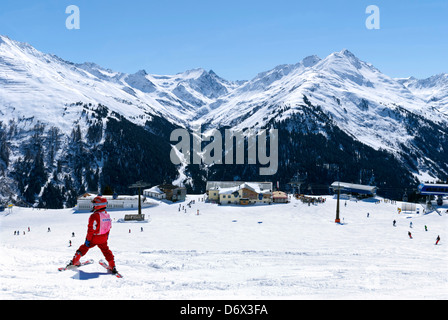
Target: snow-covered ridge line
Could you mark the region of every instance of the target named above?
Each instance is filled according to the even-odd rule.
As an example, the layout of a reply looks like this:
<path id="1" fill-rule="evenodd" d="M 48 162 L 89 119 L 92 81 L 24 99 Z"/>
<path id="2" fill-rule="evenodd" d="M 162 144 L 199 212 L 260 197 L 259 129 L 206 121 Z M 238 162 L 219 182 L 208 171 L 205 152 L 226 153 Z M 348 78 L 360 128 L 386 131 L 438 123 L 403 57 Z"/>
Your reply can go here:
<path id="1" fill-rule="evenodd" d="M 209 71 L 199 68 L 172 75 L 152 75 L 143 70 L 127 74 L 104 68 L 92 62 L 76 64 L 64 60 L 56 56 L 40 52 L 28 44 L 12 40 L 4 36 L 0 37 L 0 105 L 13 105 L 18 113 L 35 112 L 42 106 L 57 111 L 62 105 L 79 101 L 100 103 L 129 118 L 137 119 L 156 112 L 173 122 L 184 126 L 206 123 L 216 126 L 231 123 L 263 102 L 273 105 L 300 105 L 304 94 L 315 104 L 324 106 L 336 119 L 351 118 L 351 111 L 364 100 L 371 106 L 383 106 L 400 105 L 409 110 L 433 118 L 435 114 L 428 111 L 432 108 L 447 113 L 444 94 L 448 86 L 448 75 L 442 74 L 422 81 L 411 78 L 407 80 L 390 78 L 368 63 L 361 61 L 347 49 L 331 54 L 324 59 L 314 56 L 307 57 L 297 64 L 280 65 L 271 70 L 260 73 L 250 81 L 228 81 Z M 262 109 L 240 125 L 247 127 L 264 121 L 261 113 L 267 111 Z M 41 120 L 46 118 L 47 111 L 40 115 Z M 352 125 L 360 119 L 351 119 Z"/>
<path id="2" fill-rule="evenodd" d="M 425 172 L 434 177 L 445 177 L 448 171 L 444 160 L 447 156 L 448 122 L 448 75 L 441 74 L 425 80 L 407 79 L 396 79 L 384 74 L 371 64 L 360 59 L 347 49 L 335 52 L 324 58 L 310 56 L 295 64 L 284 64 L 259 74 L 250 81 L 227 81 L 214 72 L 199 68 L 172 75 L 153 75 L 144 70 L 128 74 L 104 68 L 93 62 L 78 64 L 66 61 L 54 55 L 43 53 L 28 45 L 0 35 L 0 122 L 4 127 L 11 122 L 24 124 L 23 119 L 30 119 L 26 124 L 30 129 L 25 133 L 32 137 L 34 124 L 42 123 L 48 128 L 57 128 L 67 141 L 78 124 L 84 140 L 86 133 L 96 131 L 101 138 L 98 142 L 104 143 L 105 135 L 100 136 L 100 128 L 104 131 L 112 119 L 127 119 L 134 127 L 129 131 L 137 131 L 142 128 L 156 135 L 162 132 L 165 138 L 176 127 L 212 129 L 230 127 L 234 130 L 244 130 L 250 128 L 264 128 L 275 125 L 291 128 L 307 128 L 311 132 L 329 139 L 331 130 L 339 129 L 349 138 L 378 151 L 385 150 L 399 160 L 404 168 L 420 178 Z M 24 155 L 24 150 L 20 150 L 20 140 L 4 142 L 0 145 L 12 147 L 9 155 L 0 152 L 0 170 L 8 171 L 8 166 Z M 95 114 L 94 110 L 86 111 L 84 105 L 103 106 L 108 110 L 101 123 L 96 117 L 82 118 L 83 113 Z M 285 140 L 279 143 L 285 145 L 284 159 L 292 154 L 294 142 Z M 185 176 L 185 167 L 181 167 L 179 179 L 192 179 Z M 109 133 L 117 139 L 121 128 L 116 128 Z M 343 156 L 359 150 L 349 150 L 347 145 Z M 170 141 L 163 141 L 166 147 L 171 147 Z M 94 163 L 102 163 L 99 155 Z M 364 167 L 371 166 L 367 159 Z M 324 163 L 329 166 L 335 163 Z"/>

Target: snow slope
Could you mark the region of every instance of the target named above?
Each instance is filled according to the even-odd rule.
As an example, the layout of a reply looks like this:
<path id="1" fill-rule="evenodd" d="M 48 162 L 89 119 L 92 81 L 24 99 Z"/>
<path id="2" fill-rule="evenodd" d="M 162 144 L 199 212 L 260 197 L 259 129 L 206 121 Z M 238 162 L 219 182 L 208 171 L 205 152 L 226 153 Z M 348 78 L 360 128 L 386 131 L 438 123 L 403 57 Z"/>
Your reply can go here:
<path id="1" fill-rule="evenodd" d="M 281 115 L 286 119 L 300 108 L 305 94 L 313 105 L 322 107 L 325 112 L 331 115 L 340 128 L 364 143 L 377 149 L 381 147 L 395 151 L 400 144 L 409 141 L 412 137 L 404 131 L 400 121 L 386 115 L 399 107 L 436 122 L 448 123 L 446 104 L 447 75 L 442 74 L 425 80 L 394 79 L 384 74 L 369 63 L 362 61 L 346 49 L 334 53 L 323 59 L 316 56 L 307 57 L 297 64 L 278 66 L 271 70 L 258 74 L 253 80 L 232 82 L 221 78 L 212 71 L 196 69 L 173 75 L 152 75 L 143 70 L 128 74 L 105 69 L 93 63 L 75 64 L 37 50 L 30 45 L 12 40 L 5 36 L 0 36 L 0 121 L 33 117 L 37 120 L 64 128 L 78 119 L 81 108 L 76 109 L 72 106 L 67 110 L 66 106 L 77 102 L 102 104 L 141 126 L 154 115 L 161 116 L 175 124 L 188 127 L 204 124 L 215 128 L 229 125 L 238 128 L 260 127 L 279 114 L 276 109 L 287 106 L 292 108 Z"/>
<path id="2" fill-rule="evenodd" d="M 448 233 L 447 214 L 409 215 L 397 213 L 397 204 L 347 201 L 347 206 L 342 205 L 341 210 L 344 225 L 334 224 L 336 201 L 328 196 L 327 203 L 309 207 L 295 200 L 288 204 L 249 207 L 223 206 L 198 202 L 199 196 L 189 195 L 187 201 L 195 199 L 196 203 L 183 214 L 178 211 L 178 204 L 161 204 L 143 211 L 152 218 L 149 223 L 113 223 L 109 244 L 115 255 L 118 269 L 125 279 L 118 279 L 106 274 L 104 269 L 96 263 L 75 271 L 58 272 L 57 268 L 65 264 L 84 240 L 88 214 L 74 214 L 72 210 L 36 210 L 14 207 L 11 214 L 0 213 L 0 299 L 299 299 L 448 299 Z M 83 259 L 93 258 L 97 261 L 103 257 L 98 248 L 93 248 Z M 116 220 L 123 217 L 124 213 L 115 211 L 110 214 Z M 439 246 L 433 245 L 438 234 L 442 239 Z M 414 239 L 410 240 L 406 234 L 410 229 Z M 397 228 L 392 226 L 393 219 L 397 219 Z M 15 229 L 20 231 L 20 236 L 14 236 Z M 67 247 L 70 239 L 74 247 Z M 424 232 L 424 225 L 428 226 L 428 232 Z M 77 237 L 70 237 L 73 231 Z M 412 220 L 413 228 L 408 227 Z"/>
<path id="3" fill-rule="evenodd" d="M 78 102 L 106 105 L 110 109 L 124 116 L 136 124 L 144 125 L 146 120 L 151 120 L 151 115 L 159 115 L 176 124 L 187 125 L 188 120 L 195 117 L 197 109 L 206 104 L 211 103 L 237 85 L 219 77 L 212 71 L 208 72 L 202 69 L 191 70 L 171 76 L 148 75 L 144 69 L 131 75 L 102 68 L 94 63 L 75 64 L 61 59 L 56 56 L 40 52 L 30 45 L 16 41 L 0 35 L 0 121 L 33 117 L 37 120 L 64 128 L 76 120 L 81 108 L 74 110 L 74 105 L 67 111 L 67 106 Z"/>
<path id="4" fill-rule="evenodd" d="M 435 75 L 426 79 L 417 79 L 413 77 L 408 78 L 404 79 L 396 79 L 401 83 L 414 94 L 420 97 L 426 101 L 431 107 L 438 109 L 444 113 L 448 115 L 448 74 L 442 74 Z"/>
<path id="5" fill-rule="evenodd" d="M 448 118 L 444 108 L 431 108 L 423 97 L 414 93 L 399 81 L 384 74 L 372 65 L 357 58 L 353 53 L 345 49 L 341 51 L 333 53 L 324 59 L 314 56 L 308 57 L 298 64 L 279 66 L 268 72 L 262 73 L 236 90 L 230 95 L 222 99 L 220 106 L 204 117 L 204 122 L 210 122 L 212 126 L 227 125 L 238 128 L 260 127 L 273 118 L 279 120 L 287 118 L 300 110 L 300 106 L 304 104 L 304 95 L 315 106 L 321 106 L 324 111 L 331 116 L 339 128 L 363 143 L 377 150 L 382 148 L 394 153 L 400 149 L 400 145 L 408 143 L 415 137 L 409 134 L 404 127 L 401 118 L 393 116 L 399 107 L 424 118 L 448 124 Z M 285 107 L 290 108 L 285 112 L 281 111 Z"/>

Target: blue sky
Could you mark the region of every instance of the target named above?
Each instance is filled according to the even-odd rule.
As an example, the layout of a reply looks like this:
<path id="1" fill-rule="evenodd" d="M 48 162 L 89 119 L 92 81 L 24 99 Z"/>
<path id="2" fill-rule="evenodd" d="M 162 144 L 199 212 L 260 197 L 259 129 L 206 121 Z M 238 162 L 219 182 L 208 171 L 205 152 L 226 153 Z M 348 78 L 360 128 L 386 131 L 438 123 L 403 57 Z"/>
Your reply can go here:
<path id="1" fill-rule="evenodd" d="M 152 74 L 172 74 L 199 67 L 213 70 L 219 75 L 230 80 L 252 79 L 258 73 L 286 63 L 297 63 L 307 56 L 315 54 L 323 58 L 333 52 L 347 48 L 361 59 L 370 62 L 383 72 L 393 77 L 415 76 L 421 78 L 448 71 L 448 0 L 307 0 L 278 0 L 272 1 L 254 0 L 172 0 L 168 1 L 136 0 L 15 0 L 0 2 L 0 33 L 16 40 L 27 42 L 43 52 L 52 53 L 66 60 L 77 62 L 89 61 L 114 70 L 130 73 L 143 69 Z M 64 24 L 68 16 L 65 12 L 67 6 L 73 4 L 79 6 L 81 26 L 79 30 L 68 30 Z M 379 30 L 369 30 L 364 26 L 368 16 L 365 12 L 368 5 L 378 5 L 381 17 Z"/>

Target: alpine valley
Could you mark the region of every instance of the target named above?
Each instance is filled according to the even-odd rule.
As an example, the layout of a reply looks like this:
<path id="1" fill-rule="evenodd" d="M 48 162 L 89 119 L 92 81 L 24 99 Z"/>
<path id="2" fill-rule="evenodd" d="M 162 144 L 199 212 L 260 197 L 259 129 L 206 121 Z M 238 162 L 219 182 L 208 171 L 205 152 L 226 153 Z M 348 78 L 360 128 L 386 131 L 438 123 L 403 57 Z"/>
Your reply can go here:
<path id="1" fill-rule="evenodd" d="M 89 190 L 95 191 L 110 188 L 119 193 L 130 193 L 129 185 L 141 179 L 153 185 L 168 182 L 184 183 L 190 193 L 204 192 L 206 180 L 261 180 L 278 181 L 283 189 L 297 172 L 306 177 L 305 187 L 309 193 L 328 194 L 328 185 L 337 179 L 348 182 L 377 184 L 380 196 L 400 198 L 406 189 L 410 192 L 423 180 L 448 180 L 448 74 L 440 74 L 424 80 L 391 78 L 347 50 L 336 52 L 323 59 L 316 56 L 307 57 L 297 64 L 281 65 L 260 74 L 250 81 L 226 81 L 212 71 L 197 69 L 173 75 L 152 75 L 143 70 L 130 74 L 109 70 L 92 63 L 74 64 L 53 55 L 40 52 L 28 44 L 0 36 L 0 201 L 51 208 L 73 207 L 79 194 Z M 170 134 L 176 128 L 194 129 L 200 126 L 203 131 L 211 129 L 279 129 L 278 172 L 273 176 L 259 176 L 258 165 L 173 165 L 170 160 L 171 145 Z"/>

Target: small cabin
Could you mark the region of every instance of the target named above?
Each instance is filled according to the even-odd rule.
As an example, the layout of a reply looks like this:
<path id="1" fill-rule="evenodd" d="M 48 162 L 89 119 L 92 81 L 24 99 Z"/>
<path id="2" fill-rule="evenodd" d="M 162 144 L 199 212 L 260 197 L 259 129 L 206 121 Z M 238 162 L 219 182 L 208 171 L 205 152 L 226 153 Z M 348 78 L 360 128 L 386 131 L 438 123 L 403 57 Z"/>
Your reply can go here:
<path id="1" fill-rule="evenodd" d="M 143 190 L 143 195 L 152 198 L 162 200 L 162 199 L 166 199 L 166 193 L 161 190 L 158 186 L 151 187 L 153 188 Z"/>
<path id="2" fill-rule="evenodd" d="M 274 204 L 275 203 L 287 203 L 288 201 L 288 196 L 285 192 L 279 191 L 274 191 L 272 196 Z"/>
<path id="3" fill-rule="evenodd" d="M 143 194 L 146 196 L 157 199 L 165 199 L 174 202 L 181 201 L 185 201 L 187 193 L 186 188 L 170 184 L 163 184 L 151 188 L 143 190 Z"/>

